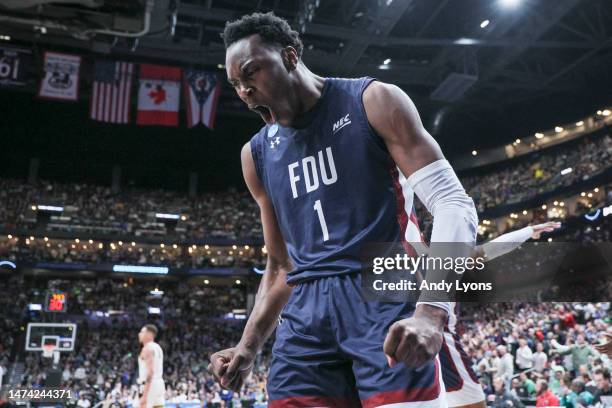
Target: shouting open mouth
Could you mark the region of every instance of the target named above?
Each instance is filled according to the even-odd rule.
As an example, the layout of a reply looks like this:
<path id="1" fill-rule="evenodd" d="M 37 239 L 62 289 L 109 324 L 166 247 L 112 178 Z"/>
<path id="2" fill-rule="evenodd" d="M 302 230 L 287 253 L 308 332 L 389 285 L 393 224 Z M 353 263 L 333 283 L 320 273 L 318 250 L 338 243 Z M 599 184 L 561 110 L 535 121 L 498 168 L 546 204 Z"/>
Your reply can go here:
<path id="1" fill-rule="evenodd" d="M 271 124 L 276 123 L 276 118 L 274 113 L 271 109 L 271 108 L 265 105 L 249 105 L 249 109 L 258 113 L 267 124 Z"/>

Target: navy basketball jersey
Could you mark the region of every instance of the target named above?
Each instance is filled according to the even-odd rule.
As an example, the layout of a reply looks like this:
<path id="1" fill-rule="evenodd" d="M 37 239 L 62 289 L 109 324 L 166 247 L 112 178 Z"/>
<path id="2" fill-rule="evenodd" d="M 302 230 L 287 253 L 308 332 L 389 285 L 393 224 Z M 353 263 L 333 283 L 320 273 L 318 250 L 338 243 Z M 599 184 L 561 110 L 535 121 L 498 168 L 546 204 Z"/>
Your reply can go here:
<path id="1" fill-rule="evenodd" d="M 406 179 L 398 171 L 383 141 L 369 125 L 362 101 L 363 90 L 372 82 L 373 78 L 348 79 L 326 78 L 320 98 L 308 115 L 312 120 L 303 128 L 287 128 L 276 124 L 264 126 L 251 140 L 251 149 L 257 173 L 271 199 L 282 233 L 295 268 L 289 275 L 288 282 L 293 283 L 324 276 L 356 272 L 360 270 L 359 253 L 364 243 L 397 242 L 405 236 L 412 213 L 413 192 L 409 192 Z"/>

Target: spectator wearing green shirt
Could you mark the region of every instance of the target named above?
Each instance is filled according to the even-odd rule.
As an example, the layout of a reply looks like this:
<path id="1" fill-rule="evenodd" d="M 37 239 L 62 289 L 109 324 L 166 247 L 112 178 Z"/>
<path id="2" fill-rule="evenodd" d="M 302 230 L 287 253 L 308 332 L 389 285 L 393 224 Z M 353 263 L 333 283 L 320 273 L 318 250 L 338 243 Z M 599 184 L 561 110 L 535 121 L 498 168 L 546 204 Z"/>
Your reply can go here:
<path id="1" fill-rule="evenodd" d="M 519 376 L 520 381 L 530 397 L 534 397 L 536 394 L 536 388 L 535 384 L 524 371 Z"/>
<path id="2" fill-rule="evenodd" d="M 598 353 L 586 342 L 583 334 L 579 334 L 576 339 L 576 344 L 569 346 L 564 346 L 557 343 L 556 341 L 552 342 L 556 352 L 561 355 L 571 355 L 573 369 L 576 373 L 581 365 L 589 365 L 589 356 L 598 356 Z"/>

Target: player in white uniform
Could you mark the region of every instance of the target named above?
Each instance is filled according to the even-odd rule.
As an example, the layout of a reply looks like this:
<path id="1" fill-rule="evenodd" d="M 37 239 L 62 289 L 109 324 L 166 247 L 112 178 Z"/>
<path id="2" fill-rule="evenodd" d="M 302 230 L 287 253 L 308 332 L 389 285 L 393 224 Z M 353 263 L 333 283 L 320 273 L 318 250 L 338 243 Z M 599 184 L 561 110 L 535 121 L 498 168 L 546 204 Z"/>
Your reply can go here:
<path id="1" fill-rule="evenodd" d="M 456 332 L 458 305 L 453 303 L 453 313 L 449 314 L 448 324 L 444 331 L 444 342 L 440 352 L 440 358 L 444 383 L 446 388 L 446 396 L 449 407 L 458 408 L 474 408 L 486 406 L 484 393 L 476 375 L 471 367 L 469 359 L 462 346 Z M 560 222 L 548 222 L 541 224 L 526 227 L 500 236 L 486 243 L 475 248 L 473 257 L 483 257 L 487 260 L 491 260 L 514 250 L 530 238 L 539 239 L 541 234 L 545 232 L 550 232 L 560 227 Z"/>
<path id="2" fill-rule="evenodd" d="M 163 351 L 159 345 L 154 342 L 157 332 L 157 328 L 151 324 L 144 325 L 138 335 L 139 341 L 143 346 L 138 358 L 139 376 L 138 375 L 139 393 L 139 398 L 135 406 L 141 408 L 155 408 L 164 406 L 165 394 L 165 386 L 162 375 L 163 373 Z"/>
<path id="3" fill-rule="evenodd" d="M 438 356 L 441 364 L 441 375 L 446 391 L 446 398 L 449 408 L 486 408 L 485 396 L 477 377 L 472 368 L 468 357 L 461 345 L 460 340 L 456 333 L 458 306 L 456 302 L 452 302 L 447 324 L 444 330 L 444 341 Z M 475 247 L 472 257 L 483 257 L 487 260 L 491 260 L 514 250 L 530 238 L 539 239 L 541 234 L 545 232 L 550 232 L 560 227 L 560 222 L 548 222 L 541 224 L 526 227 L 500 236 L 489 242 Z M 400 179 L 407 222 L 404 228 L 404 243 L 412 247 L 416 253 L 423 254 L 428 253 L 428 248 L 424 238 L 421 233 L 413 206 L 414 202 L 414 194 L 406 179 L 400 172 Z M 417 278 L 422 281 L 422 275 L 417 270 Z"/>
<path id="4" fill-rule="evenodd" d="M 447 324 L 443 331 L 444 340 L 438 356 L 441 367 L 441 375 L 446 391 L 446 398 L 449 408 L 486 408 L 485 395 L 472 368 L 467 355 L 461 345 L 460 340 L 456 333 L 458 306 L 456 302 L 451 302 Z M 489 242 L 475 247 L 471 257 L 483 257 L 487 260 L 491 260 L 514 250 L 530 238 L 539 239 L 542 233 L 553 231 L 562 225 L 558 222 L 549 222 L 527 227 L 500 236 Z M 404 233 L 404 244 L 409 253 L 428 254 L 428 247 L 424 237 L 420 230 L 414 207 L 414 192 L 407 179 L 398 168 L 400 183 L 405 215 L 405 224 L 401 226 Z M 417 271 L 417 279 L 422 280 L 421 272 Z M 407 247 L 412 247 L 413 252 Z"/>

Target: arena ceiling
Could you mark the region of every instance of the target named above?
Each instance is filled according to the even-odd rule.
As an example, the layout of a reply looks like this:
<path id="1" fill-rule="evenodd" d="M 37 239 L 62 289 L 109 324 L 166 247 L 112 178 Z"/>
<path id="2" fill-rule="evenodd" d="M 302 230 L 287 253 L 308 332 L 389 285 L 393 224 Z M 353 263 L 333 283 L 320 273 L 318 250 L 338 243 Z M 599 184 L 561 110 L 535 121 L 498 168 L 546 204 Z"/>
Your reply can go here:
<path id="1" fill-rule="evenodd" d="M 12 42 L 67 48 L 113 56 L 208 67 L 223 72 L 224 50 L 220 34 L 226 21 L 254 11 L 272 11 L 286 18 L 303 32 L 304 60 L 316 73 L 332 76 L 371 76 L 399 85 L 415 100 L 430 130 L 453 149 L 465 141 L 455 136 L 469 134 L 474 140 L 463 151 L 478 146 L 497 145 L 520 134 L 582 115 L 612 100 L 612 8 L 610 0 L 156 0 L 0 0 L 0 34 L 10 37 Z M 251 116 L 226 83 L 220 104 L 220 114 Z M 511 123 L 510 129 L 499 129 L 499 123 Z"/>

